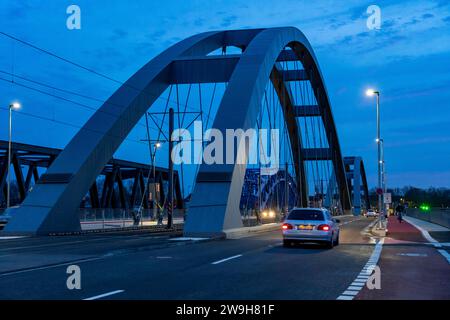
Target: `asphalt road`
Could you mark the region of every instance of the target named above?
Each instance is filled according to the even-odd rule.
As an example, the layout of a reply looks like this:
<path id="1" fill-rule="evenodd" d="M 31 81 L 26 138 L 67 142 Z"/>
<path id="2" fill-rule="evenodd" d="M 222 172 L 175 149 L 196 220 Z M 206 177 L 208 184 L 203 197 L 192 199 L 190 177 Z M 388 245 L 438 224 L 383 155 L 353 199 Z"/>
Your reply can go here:
<path id="1" fill-rule="evenodd" d="M 363 231 L 371 221 L 365 218 L 346 217 L 342 219 L 341 244 L 333 249 L 328 249 L 315 245 L 308 245 L 284 248 L 281 242 L 281 232 L 275 231 L 262 233 L 252 237 L 230 240 L 196 241 L 175 241 L 166 235 L 133 234 L 17 239 L 0 241 L 0 299 L 84 299 L 93 297 L 97 299 L 305 299 L 337 299 L 355 279 L 373 254 L 376 240 Z M 81 267 L 81 290 L 69 290 L 66 285 L 67 276 L 66 269 L 71 263 Z"/>

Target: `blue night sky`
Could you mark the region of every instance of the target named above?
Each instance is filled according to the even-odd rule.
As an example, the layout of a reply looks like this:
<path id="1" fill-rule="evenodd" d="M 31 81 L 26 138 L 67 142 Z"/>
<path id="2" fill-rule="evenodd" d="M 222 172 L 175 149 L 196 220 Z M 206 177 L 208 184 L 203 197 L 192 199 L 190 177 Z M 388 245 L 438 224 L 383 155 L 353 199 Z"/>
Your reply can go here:
<path id="1" fill-rule="evenodd" d="M 115 1 L 111 0 L 71 1 L 4 1 L 0 3 L 0 30 L 117 79 L 124 81 L 159 52 L 182 39 L 200 32 L 214 30 L 284 26 L 295 26 L 305 33 L 315 51 L 326 82 L 344 155 L 361 155 L 365 159 L 370 186 L 375 186 L 376 170 L 376 146 L 374 140 L 376 132 L 375 101 L 363 95 L 366 88 L 375 87 L 381 91 L 382 117 L 382 135 L 385 141 L 388 186 L 450 187 L 450 1 L 312 1 L 290 0 L 162 1 Z M 24 109 L 14 115 L 14 141 L 63 148 L 78 129 L 57 122 L 62 121 L 81 126 L 94 111 L 0 81 L 1 104 L 6 108 L 11 100 L 20 99 Z M 118 85 L 45 55 L 0 35 L 0 77 L 11 81 L 10 73 L 79 92 L 103 100 L 113 93 Z M 148 161 L 147 146 L 127 140 L 114 156 L 137 161 Z M 66 7 L 75 3 L 81 7 L 82 30 L 67 30 L 66 25 Z M 371 3 L 381 7 L 382 23 L 380 30 L 369 30 L 366 25 L 366 9 Z M 7 140 L 7 112 L 0 108 L 0 139 Z M 132 131 L 129 138 L 136 140 L 145 138 L 145 131 L 141 129 Z M 102 103 L 78 98 L 76 100 L 95 109 Z M 32 118 L 23 113 L 38 115 L 55 121 Z"/>

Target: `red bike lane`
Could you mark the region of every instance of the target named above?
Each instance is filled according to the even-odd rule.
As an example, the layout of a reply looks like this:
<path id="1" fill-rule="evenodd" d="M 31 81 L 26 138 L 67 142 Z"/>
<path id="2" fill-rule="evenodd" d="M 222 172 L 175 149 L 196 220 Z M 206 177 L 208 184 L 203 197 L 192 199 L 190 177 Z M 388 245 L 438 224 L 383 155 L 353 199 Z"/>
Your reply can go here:
<path id="1" fill-rule="evenodd" d="M 384 300 L 396 299 L 394 300 L 400 300 L 423 299 L 427 300 L 442 299 L 450 299 L 450 266 L 446 259 L 431 245 L 427 241 L 422 235 L 420 231 L 412 225 L 404 220 L 400 223 L 394 216 L 388 218 L 388 232 L 384 242 L 380 259 L 378 265 L 380 268 L 381 284 L 381 288 L 369 290 L 366 285 L 354 299 L 375 300 L 379 299 Z"/>

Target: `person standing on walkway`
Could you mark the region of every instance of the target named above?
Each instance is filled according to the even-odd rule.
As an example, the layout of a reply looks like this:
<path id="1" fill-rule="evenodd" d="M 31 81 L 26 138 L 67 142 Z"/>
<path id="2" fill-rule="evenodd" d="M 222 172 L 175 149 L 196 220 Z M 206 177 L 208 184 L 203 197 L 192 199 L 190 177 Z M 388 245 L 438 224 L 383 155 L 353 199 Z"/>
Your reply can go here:
<path id="1" fill-rule="evenodd" d="M 402 204 L 398 204 L 396 208 L 396 212 L 397 218 L 400 224 L 401 222 L 402 224 L 403 217 L 402 217 L 404 210 L 404 206 Z"/>

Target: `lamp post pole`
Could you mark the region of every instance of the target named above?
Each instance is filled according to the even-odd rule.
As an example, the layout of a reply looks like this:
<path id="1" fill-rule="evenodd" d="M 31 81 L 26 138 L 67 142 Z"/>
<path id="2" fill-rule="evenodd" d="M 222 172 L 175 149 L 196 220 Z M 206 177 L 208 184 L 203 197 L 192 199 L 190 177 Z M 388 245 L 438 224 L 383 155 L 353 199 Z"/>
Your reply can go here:
<path id="1" fill-rule="evenodd" d="M 377 165 L 378 181 L 377 185 L 378 213 L 379 211 L 378 224 L 379 228 L 381 228 L 381 219 L 384 214 L 385 210 L 383 206 L 383 194 L 385 190 L 383 186 L 384 180 L 382 177 L 382 171 L 384 171 L 384 155 L 382 155 L 382 144 L 383 142 L 381 138 L 380 129 L 380 92 L 375 90 L 370 89 L 366 91 L 366 95 L 371 96 L 376 95 L 377 132 L 376 142 L 377 144 Z"/>
<path id="2" fill-rule="evenodd" d="M 172 136 L 174 129 L 174 109 L 170 107 L 169 112 L 169 151 L 168 176 L 169 174 L 168 181 L 168 203 L 167 228 L 170 229 L 173 227 L 173 216 L 174 198 L 173 191 L 174 177 L 173 162 L 172 155 L 173 143 Z"/>
<path id="3" fill-rule="evenodd" d="M 20 104 L 16 102 L 9 105 L 9 130 L 8 151 L 8 160 L 7 181 L 7 203 L 6 207 L 9 208 L 11 204 L 10 201 L 10 194 L 11 176 L 10 171 L 11 163 L 12 143 L 12 111 L 20 108 Z"/>
<path id="4" fill-rule="evenodd" d="M 12 105 L 10 105 L 9 108 L 9 131 L 8 150 L 8 165 L 7 178 L 8 176 L 7 183 L 7 208 L 11 207 L 10 206 L 10 189 L 11 177 L 10 173 L 11 159 L 12 138 Z"/>
<path id="5" fill-rule="evenodd" d="M 381 154 L 382 152 L 381 147 L 382 145 L 380 133 L 380 95 L 379 91 L 375 91 L 374 94 L 376 94 L 376 101 L 377 123 L 377 147 L 378 169 L 378 190 L 383 190 L 382 187 L 382 161 Z M 380 218 L 382 213 L 384 213 L 384 211 L 382 207 L 382 193 L 381 195 L 379 191 L 378 194 L 378 207 Z"/>
<path id="6" fill-rule="evenodd" d="M 157 217 L 156 216 L 157 210 L 156 205 L 157 207 L 157 200 L 158 202 L 156 195 L 156 167 L 155 162 L 156 158 L 157 144 L 155 144 L 153 149 L 152 162 L 152 168 L 153 186 L 153 190 L 152 190 L 154 194 L 152 195 L 153 205 L 153 218 Z"/>

